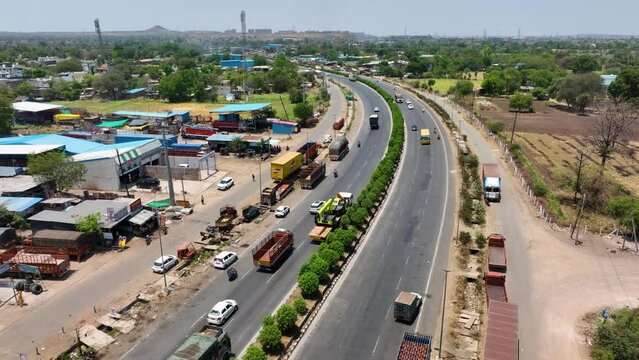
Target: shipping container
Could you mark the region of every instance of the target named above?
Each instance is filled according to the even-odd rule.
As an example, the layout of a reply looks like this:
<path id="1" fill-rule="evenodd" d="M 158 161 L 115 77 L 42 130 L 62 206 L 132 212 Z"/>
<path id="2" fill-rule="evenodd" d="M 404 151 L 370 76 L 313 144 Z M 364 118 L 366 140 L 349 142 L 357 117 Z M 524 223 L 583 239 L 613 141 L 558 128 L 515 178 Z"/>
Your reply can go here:
<path id="1" fill-rule="evenodd" d="M 518 352 L 518 309 L 517 305 L 499 301 L 492 301 L 488 310 L 486 333 L 486 337 L 483 360 L 515 360 L 519 359 Z"/>
<path id="2" fill-rule="evenodd" d="M 277 158 L 271 161 L 271 178 L 274 180 L 284 180 L 288 178 L 299 170 L 303 164 L 303 154 L 296 152 L 288 152 Z"/>
<path id="3" fill-rule="evenodd" d="M 298 149 L 297 148 L 297 152 L 303 154 L 304 160 L 304 164 L 307 164 L 311 162 L 317 157 L 318 153 L 319 146 L 320 145 L 315 142 L 308 142 Z"/>

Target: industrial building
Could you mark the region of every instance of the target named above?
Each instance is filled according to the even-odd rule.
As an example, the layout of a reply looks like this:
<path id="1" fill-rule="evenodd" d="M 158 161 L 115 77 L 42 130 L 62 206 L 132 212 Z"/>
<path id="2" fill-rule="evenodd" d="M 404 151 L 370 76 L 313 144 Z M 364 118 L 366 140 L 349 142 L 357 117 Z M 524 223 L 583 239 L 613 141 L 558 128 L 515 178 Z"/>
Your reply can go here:
<path id="1" fill-rule="evenodd" d="M 49 124 L 53 122 L 53 117 L 65 106 L 52 104 L 25 101 L 13 103 L 14 116 L 17 122 L 20 122 L 32 124 Z"/>
<path id="2" fill-rule="evenodd" d="M 4 206 L 8 211 L 13 212 L 23 217 L 29 216 L 37 212 L 37 205 L 45 199 L 38 197 L 14 197 L 0 196 L 0 206 Z"/>

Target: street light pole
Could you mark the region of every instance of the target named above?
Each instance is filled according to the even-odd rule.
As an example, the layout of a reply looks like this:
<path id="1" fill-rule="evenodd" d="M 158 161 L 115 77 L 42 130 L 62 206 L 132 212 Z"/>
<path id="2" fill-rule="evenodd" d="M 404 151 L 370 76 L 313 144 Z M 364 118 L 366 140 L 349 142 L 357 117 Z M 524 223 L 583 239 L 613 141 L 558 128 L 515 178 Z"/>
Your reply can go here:
<path id="1" fill-rule="evenodd" d="M 162 267 L 163 271 L 162 271 L 165 289 L 169 288 L 168 287 L 166 277 L 166 270 L 164 267 L 164 261 L 163 257 L 164 257 L 163 253 L 162 238 L 162 225 L 163 225 L 160 217 L 157 209 L 157 207 L 155 211 L 157 220 L 160 226 L 159 230 L 158 228 L 159 242 L 160 250 L 162 262 L 163 262 Z"/>
<path id="2" fill-rule="evenodd" d="M 444 327 L 445 309 L 446 297 L 448 272 L 449 274 L 450 270 L 444 269 L 442 269 L 445 273 L 444 293 L 443 294 L 442 305 L 441 326 L 440 330 L 439 349 L 439 354 L 438 356 L 440 360 L 442 355 L 443 331 Z"/>

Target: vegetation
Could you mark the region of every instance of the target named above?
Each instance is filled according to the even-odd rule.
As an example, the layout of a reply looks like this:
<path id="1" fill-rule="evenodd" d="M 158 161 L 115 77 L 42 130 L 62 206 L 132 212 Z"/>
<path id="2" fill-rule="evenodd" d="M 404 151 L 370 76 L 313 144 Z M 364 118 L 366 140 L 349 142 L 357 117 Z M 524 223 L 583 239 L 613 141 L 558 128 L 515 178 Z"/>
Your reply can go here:
<path id="1" fill-rule="evenodd" d="M 592 354 L 593 358 L 597 360 L 629 360 L 639 358 L 639 310 L 626 308 L 610 314 L 610 318 L 599 323 L 596 329 Z"/>
<path id="2" fill-rule="evenodd" d="M 100 224 L 101 217 L 100 213 L 94 213 L 85 216 L 76 218 L 75 226 L 76 230 L 83 233 L 94 237 L 100 235 L 102 231 Z"/>
<path id="3" fill-rule="evenodd" d="M 0 94 L 0 135 L 5 135 L 10 134 L 12 127 L 13 117 L 13 113 L 12 104 L 8 97 Z"/>
<path id="4" fill-rule="evenodd" d="M 41 154 L 33 155 L 29 155 L 27 159 L 27 165 L 29 172 L 37 180 L 46 183 L 50 183 L 59 191 L 65 191 L 70 189 L 82 182 L 86 173 L 86 168 L 83 163 L 71 161 L 73 160 L 61 151 L 50 151 Z"/>
<path id="5" fill-rule="evenodd" d="M 617 101 L 606 99 L 597 99 L 596 106 L 599 117 L 596 123 L 591 130 L 588 140 L 600 157 L 602 169 L 605 166 L 608 159 L 617 149 L 619 145 L 628 141 L 632 138 L 632 127 L 639 117 L 639 112 L 631 104 L 621 101 Z"/>
<path id="6" fill-rule="evenodd" d="M 311 298 L 317 295 L 319 291 L 319 278 L 314 272 L 310 271 L 300 272 L 298 279 L 298 285 L 304 298 Z"/>
<path id="7" fill-rule="evenodd" d="M 162 98 L 166 98 L 171 103 L 184 102 L 192 99 L 199 102 L 214 100 L 214 89 L 206 89 L 212 85 L 212 78 L 196 69 L 182 69 L 164 77 L 160 81 L 158 88 L 159 93 Z"/>
<path id="8" fill-rule="evenodd" d="M 510 142 L 512 144 L 518 116 L 520 112 L 525 111 L 531 111 L 533 103 L 533 97 L 531 94 L 527 93 L 516 92 L 514 95 L 510 96 L 509 101 L 509 105 L 510 109 L 514 111 L 514 120 L 511 133 Z"/>
<path id="9" fill-rule="evenodd" d="M 258 339 L 261 344 L 264 351 L 271 353 L 278 351 L 282 346 L 281 342 L 282 334 L 278 327 L 274 325 L 264 325 L 258 334 Z"/>
<path id="10" fill-rule="evenodd" d="M 245 360 L 266 360 L 267 356 L 265 352 L 259 347 L 253 344 L 251 344 L 247 349 L 244 357 L 242 358 Z"/>
<path id="11" fill-rule="evenodd" d="M 4 205 L 0 205 L 0 227 L 10 227 L 15 229 L 24 230 L 28 229 L 30 226 L 23 217 L 14 212 L 9 211 Z"/>
<path id="12" fill-rule="evenodd" d="M 308 311 L 307 304 L 306 306 L 306 301 L 302 298 L 296 298 L 294 301 L 293 306 L 297 314 L 302 316 L 306 314 Z"/>
<path id="13" fill-rule="evenodd" d="M 297 319 L 297 313 L 293 307 L 293 306 L 287 304 L 283 304 L 277 311 L 275 315 L 276 321 L 277 326 L 280 331 L 284 333 L 289 332 L 294 328 L 295 328 L 295 324 Z"/>
<path id="14" fill-rule="evenodd" d="M 301 119 L 307 119 L 312 117 L 313 115 L 313 110 L 312 106 L 307 103 L 300 103 L 295 105 L 294 110 L 294 114 L 296 118 Z"/>

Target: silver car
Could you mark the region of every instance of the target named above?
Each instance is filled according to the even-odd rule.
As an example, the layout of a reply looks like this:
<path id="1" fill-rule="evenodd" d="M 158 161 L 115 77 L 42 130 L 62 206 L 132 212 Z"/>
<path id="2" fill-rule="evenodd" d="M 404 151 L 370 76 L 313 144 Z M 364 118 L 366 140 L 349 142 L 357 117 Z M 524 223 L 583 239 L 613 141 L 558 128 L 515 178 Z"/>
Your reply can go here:
<path id="1" fill-rule="evenodd" d="M 178 260 L 176 256 L 172 255 L 166 255 L 164 256 L 159 258 L 155 260 L 152 266 L 152 269 L 154 273 L 163 273 L 167 272 L 178 263 Z"/>

